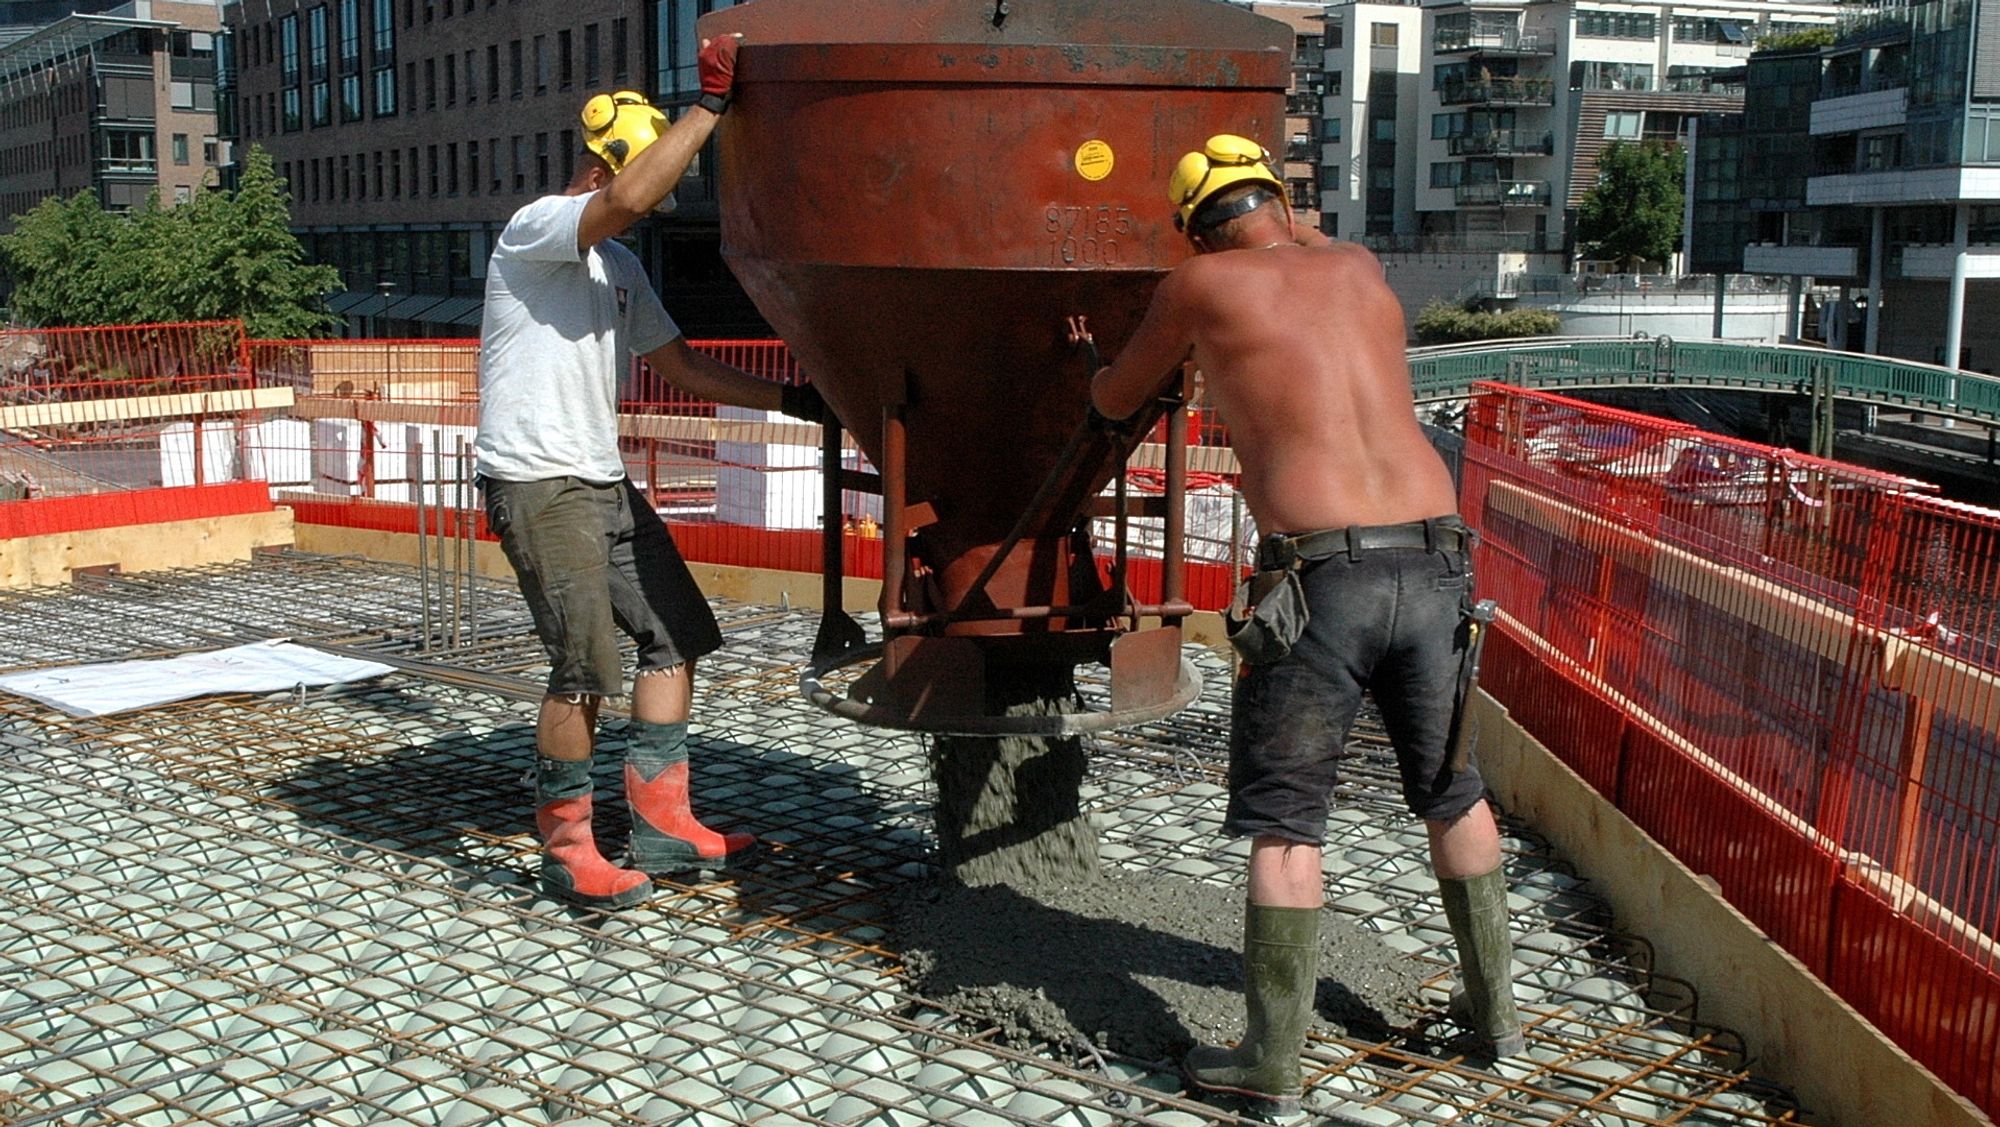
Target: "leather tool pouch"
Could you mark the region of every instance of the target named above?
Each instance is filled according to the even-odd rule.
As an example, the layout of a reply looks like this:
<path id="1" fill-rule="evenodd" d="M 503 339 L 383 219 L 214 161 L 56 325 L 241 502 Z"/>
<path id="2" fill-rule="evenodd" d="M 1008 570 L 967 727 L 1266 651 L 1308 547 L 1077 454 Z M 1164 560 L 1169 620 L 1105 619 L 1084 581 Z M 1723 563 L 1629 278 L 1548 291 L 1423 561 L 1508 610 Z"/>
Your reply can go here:
<path id="1" fill-rule="evenodd" d="M 1299 569 L 1296 562 L 1281 569 L 1255 571 L 1238 585 L 1225 618 L 1225 629 L 1230 641 L 1244 662 L 1253 666 L 1271 664 L 1287 657 L 1309 623 L 1309 609 L 1299 577 Z"/>

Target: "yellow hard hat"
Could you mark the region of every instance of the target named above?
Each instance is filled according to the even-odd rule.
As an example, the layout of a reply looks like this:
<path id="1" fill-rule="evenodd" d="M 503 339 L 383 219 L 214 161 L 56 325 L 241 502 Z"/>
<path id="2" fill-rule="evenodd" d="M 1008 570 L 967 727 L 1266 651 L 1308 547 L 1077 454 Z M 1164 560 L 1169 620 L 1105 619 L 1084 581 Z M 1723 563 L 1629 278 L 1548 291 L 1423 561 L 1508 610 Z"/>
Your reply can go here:
<path id="1" fill-rule="evenodd" d="M 1186 231 L 1197 210 L 1208 200 L 1227 188 L 1247 182 L 1267 183 L 1282 194 L 1285 183 L 1270 169 L 1270 153 L 1255 141 L 1233 134 L 1219 134 L 1208 138 L 1202 149 L 1185 154 L 1173 170 L 1168 187 L 1168 197 L 1178 208 L 1175 220 L 1176 229 Z"/>
<path id="2" fill-rule="evenodd" d="M 666 115 L 650 104 L 643 94 L 627 89 L 610 94 L 598 94 L 588 100 L 581 111 L 585 148 L 604 160 L 614 174 L 667 131 L 668 123 Z"/>

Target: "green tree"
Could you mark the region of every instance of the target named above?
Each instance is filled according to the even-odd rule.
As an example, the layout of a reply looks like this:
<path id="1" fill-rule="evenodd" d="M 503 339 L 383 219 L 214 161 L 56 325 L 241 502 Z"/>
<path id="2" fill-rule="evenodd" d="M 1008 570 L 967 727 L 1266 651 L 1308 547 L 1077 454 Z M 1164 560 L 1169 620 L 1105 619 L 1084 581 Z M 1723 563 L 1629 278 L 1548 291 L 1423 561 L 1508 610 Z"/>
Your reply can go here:
<path id="1" fill-rule="evenodd" d="M 1754 53 L 1811 48 L 1831 47 L 1836 40 L 1835 30 L 1829 26 L 1817 26 L 1770 34 L 1754 42 Z"/>
<path id="2" fill-rule="evenodd" d="M 16 231 L 0 239 L 0 260 L 15 283 L 13 306 L 17 319 L 44 326 L 241 319 L 250 337 L 276 339 L 325 335 L 340 323 L 320 308 L 323 296 L 340 285 L 339 273 L 330 266 L 305 264 L 303 250 L 289 229 L 289 196 L 264 149 L 252 146 L 236 191 L 203 190 L 178 207 L 161 208 L 157 196 L 124 216 L 104 212 L 90 191 L 63 200 L 49 199 L 16 220 Z"/>
<path id="3" fill-rule="evenodd" d="M 1678 248 L 1682 229 L 1684 155 L 1679 146 L 1667 142 L 1647 141 L 1641 143 L 1613 142 L 1599 155 L 1599 182 L 1584 196 L 1579 211 L 1577 232 L 1585 257 L 1618 261 L 1630 267 L 1642 262 L 1663 262 Z"/>
<path id="4" fill-rule="evenodd" d="M 1561 331 L 1561 316 L 1549 310 L 1521 308 L 1493 311 L 1473 309 L 1434 300 L 1418 313 L 1412 328 L 1420 345 L 1430 345 L 1513 338 L 1555 335 Z"/>

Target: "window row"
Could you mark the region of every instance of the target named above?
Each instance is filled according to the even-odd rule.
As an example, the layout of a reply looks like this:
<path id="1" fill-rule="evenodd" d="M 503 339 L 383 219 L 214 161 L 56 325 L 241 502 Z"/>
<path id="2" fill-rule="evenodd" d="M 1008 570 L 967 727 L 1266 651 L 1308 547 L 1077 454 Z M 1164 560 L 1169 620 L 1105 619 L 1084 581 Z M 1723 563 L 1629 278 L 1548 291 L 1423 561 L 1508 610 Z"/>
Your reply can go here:
<path id="1" fill-rule="evenodd" d="M 445 198 L 462 195 L 546 193 L 568 181 L 574 172 L 578 147 L 574 129 L 557 133 L 541 132 L 461 142 L 452 142 L 285 162 L 282 171 L 294 201 L 309 204 Z"/>

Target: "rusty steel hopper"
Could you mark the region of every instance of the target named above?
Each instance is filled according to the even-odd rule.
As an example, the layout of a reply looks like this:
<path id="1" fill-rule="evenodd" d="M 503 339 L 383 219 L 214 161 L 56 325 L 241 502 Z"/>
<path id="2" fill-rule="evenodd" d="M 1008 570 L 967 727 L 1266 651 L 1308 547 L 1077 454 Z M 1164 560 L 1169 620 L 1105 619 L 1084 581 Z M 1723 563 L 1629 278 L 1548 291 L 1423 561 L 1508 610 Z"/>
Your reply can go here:
<path id="1" fill-rule="evenodd" d="M 1192 691 L 1179 658 L 1182 413 L 1154 404 L 1139 431 L 1168 413 L 1169 497 L 1108 506 L 1097 498 L 1130 453 L 1117 437 L 1084 429 L 1092 362 L 1066 335 L 1065 319 L 1083 315 L 1108 357 L 1135 329 L 1160 275 L 1188 253 L 1163 194 L 1173 161 L 1217 131 L 1249 135 L 1275 148 L 1282 125 L 1293 33 L 1283 24 L 1210 0 L 757 0 L 703 17 L 701 35 L 743 33 L 734 105 L 718 133 L 723 255 L 881 475 L 827 474 L 828 620 L 821 647 L 829 665 L 867 656 L 839 605 L 840 487 L 879 488 L 884 496 L 884 661 L 835 706 L 872 723 L 977 733 L 984 671 L 996 663 L 1111 661 L 1114 716 L 1069 718 L 1071 729 L 1169 711 Z M 1108 567 L 1093 558 L 1084 528 L 1107 508 L 1168 518 L 1166 583 L 1160 604 L 1139 606 L 1124 588 L 1122 543 Z"/>

